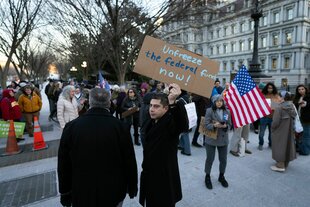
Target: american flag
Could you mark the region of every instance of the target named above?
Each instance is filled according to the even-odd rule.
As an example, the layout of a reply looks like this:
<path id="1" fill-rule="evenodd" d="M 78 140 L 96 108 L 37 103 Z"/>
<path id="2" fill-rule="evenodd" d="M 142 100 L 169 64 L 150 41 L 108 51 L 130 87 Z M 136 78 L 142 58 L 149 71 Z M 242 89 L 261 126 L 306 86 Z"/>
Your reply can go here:
<path id="1" fill-rule="evenodd" d="M 232 119 L 235 127 L 236 128 L 252 123 L 258 119 L 267 115 L 271 113 L 271 109 L 264 96 L 256 85 L 252 78 L 248 72 L 244 64 L 238 72 L 235 78 L 232 82 L 227 93 L 224 98 L 230 111 L 232 115 Z"/>

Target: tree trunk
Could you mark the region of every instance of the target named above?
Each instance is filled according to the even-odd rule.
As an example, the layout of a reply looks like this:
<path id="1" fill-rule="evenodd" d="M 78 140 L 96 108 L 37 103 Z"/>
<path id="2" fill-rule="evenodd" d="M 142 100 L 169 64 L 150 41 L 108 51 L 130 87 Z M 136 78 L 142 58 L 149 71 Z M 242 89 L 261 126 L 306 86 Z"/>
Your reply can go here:
<path id="1" fill-rule="evenodd" d="M 7 78 L 9 69 L 10 61 L 11 57 L 12 59 L 12 55 L 10 55 L 10 56 L 6 62 L 6 63 L 2 71 L 0 72 L 2 73 L 1 76 L 2 76 L 1 81 L 1 86 L 4 90 L 7 86 Z"/>

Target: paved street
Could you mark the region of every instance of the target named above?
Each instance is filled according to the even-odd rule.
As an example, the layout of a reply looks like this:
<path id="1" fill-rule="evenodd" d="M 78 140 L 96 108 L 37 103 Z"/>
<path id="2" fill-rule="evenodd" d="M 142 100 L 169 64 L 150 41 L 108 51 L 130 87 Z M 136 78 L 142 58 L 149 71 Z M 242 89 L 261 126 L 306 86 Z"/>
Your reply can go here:
<path id="1" fill-rule="evenodd" d="M 185 156 L 179 153 L 179 164 L 182 184 L 183 200 L 177 203 L 176 207 L 214 207 L 218 206 L 239 207 L 258 206 L 287 207 L 291 206 L 306 207 L 310 206 L 310 156 L 299 156 L 292 162 L 284 173 L 272 172 L 269 167 L 275 163 L 271 158 L 271 150 L 265 145 L 263 151 L 258 151 L 257 147 L 258 143 L 258 135 L 251 132 L 248 147 L 254 154 L 239 158 L 228 154 L 228 160 L 227 171 L 225 175 L 229 184 L 228 188 L 223 188 L 217 180 L 218 174 L 218 161 L 216 156 L 211 175 L 213 183 L 213 190 L 208 190 L 204 184 L 204 164 L 206 156 L 205 149 L 192 147 L 192 156 Z M 44 106 L 40 118 L 40 125 L 44 128 L 49 125 L 53 124 L 53 131 L 43 131 L 44 140 L 49 144 L 49 148 L 44 150 L 33 152 L 31 150 L 33 139 L 25 135 L 25 141 L 18 143 L 23 150 L 22 154 L 5 157 L 0 157 L 0 206 L 7 207 L 11 206 L 48 207 L 55 207 L 60 206 L 57 185 L 57 175 L 56 171 L 57 161 L 57 150 L 61 131 L 58 125 L 47 120 L 48 110 L 46 96 L 42 93 Z M 141 171 L 142 153 L 142 146 L 135 146 L 136 156 L 138 164 L 139 174 Z M 126 197 L 123 207 L 137 207 L 139 206 L 137 197 L 131 200 Z M 6 145 L 6 138 L 0 138 L 0 150 L 2 153 Z M 98 168 L 101 162 L 98 159 Z M 265 136 L 267 141 L 267 133 Z"/>

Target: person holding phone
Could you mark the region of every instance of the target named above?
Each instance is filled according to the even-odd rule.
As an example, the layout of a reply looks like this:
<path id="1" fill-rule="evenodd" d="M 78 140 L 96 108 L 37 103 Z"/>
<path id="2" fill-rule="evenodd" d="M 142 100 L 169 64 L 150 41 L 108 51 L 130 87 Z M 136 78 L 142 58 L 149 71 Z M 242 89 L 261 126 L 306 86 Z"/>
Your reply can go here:
<path id="1" fill-rule="evenodd" d="M 226 169 L 227 161 L 227 153 L 229 141 L 228 138 L 228 130 L 231 126 L 231 122 L 230 113 L 228 109 L 226 108 L 224 100 L 221 95 L 215 95 L 211 98 L 213 103 L 212 107 L 206 110 L 205 120 L 206 128 L 209 130 L 217 130 L 217 137 L 216 139 L 206 136 L 206 144 L 205 144 L 207 156 L 205 163 L 205 184 L 208 189 L 212 189 L 213 187 L 211 180 L 211 175 L 210 177 L 211 170 L 215 156 L 215 150 L 217 149 L 218 151 L 220 164 L 219 168 L 220 170 L 220 174 L 218 180 L 222 185 L 224 187 L 228 187 L 228 183 L 225 178 L 224 175 Z"/>
<path id="2" fill-rule="evenodd" d="M 298 146 L 299 154 L 302 155 L 309 155 L 310 153 L 310 95 L 308 90 L 305 86 L 301 84 L 296 87 L 295 97 L 293 103 L 294 103 L 301 121 L 303 128 L 303 132 L 298 142 Z"/>

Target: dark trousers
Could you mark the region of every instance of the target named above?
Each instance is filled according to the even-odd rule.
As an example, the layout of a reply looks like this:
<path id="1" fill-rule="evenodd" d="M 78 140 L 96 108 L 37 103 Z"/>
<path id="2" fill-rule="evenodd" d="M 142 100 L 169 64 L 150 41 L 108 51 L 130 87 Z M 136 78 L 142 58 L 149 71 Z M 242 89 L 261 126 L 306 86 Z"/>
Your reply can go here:
<path id="1" fill-rule="evenodd" d="M 193 136 L 192 143 L 197 143 L 198 138 L 200 134 L 199 132 L 199 128 L 201 120 L 201 116 L 198 115 L 197 118 L 197 122 L 195 131 Z M 204 137 L 206 136 L 204 135 L 203 135 Z"/>
<path id="2" fill-rule="evenodd" d="M 125 117 L 124 120 L 128 127 L 129 132 L 131 130 L 131 126 L 133 125 L 134 131 L 134 141 L 135 143 L 139 143 L 139 117 L 131 116 L 127 116 L 129 117 Z"/>
<path id="3" fill-rule="evenodd" d="M 214 146 L 206 144 L 207 157 L 205 163 L 205 172 L 206 174 L 210 174 L 212 167 L 213 162 L 215 157 L 215 153 L 216 147 L 218 150 L 218 158 L 220 163 L 219 166 L 219 172 L 223 174 L 225 173 L 227 162 L 227 149 L 228 149 L 227 145 L 225 146 Z"/>

